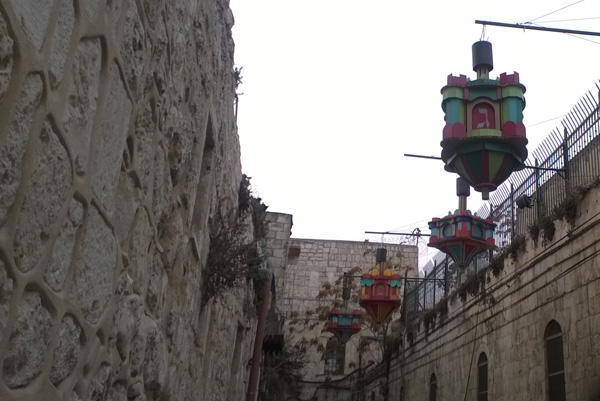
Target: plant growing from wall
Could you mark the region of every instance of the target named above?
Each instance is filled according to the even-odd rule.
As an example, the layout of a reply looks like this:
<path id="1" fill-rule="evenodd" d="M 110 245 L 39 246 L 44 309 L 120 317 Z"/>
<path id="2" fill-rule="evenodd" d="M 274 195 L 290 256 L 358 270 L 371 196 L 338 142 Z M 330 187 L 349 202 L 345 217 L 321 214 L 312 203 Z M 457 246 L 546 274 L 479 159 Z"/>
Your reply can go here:
<path id="1" fill-rule="evenodd" d="M 260 198 L 253 197 L 250 193 L 249 177 L 244 175 L 240 184 L 240 189 L 238 199 L 238 213 L 221 218 L 218 224 L 212 224 L 210 247 L 207 263 L 202 273 L 202 306 L 206 305 L 208 301 L 234 287 L 248 283 L 252 283 L 255 291 L 255 300 L 259 299 L 262 289 L 270 278 L 264 268 L 266 260 L 260 248 L 260 241 L 266 234 L 266 223 L 265 219 L 267 206 L 263 204 Z"/>
<path id="2" fill-rule="evenodd" d="M 301 391 L 300 383 L 302 379 L 302 371 L 307 363 L 306 348 L 309 341 L 304 338 L 290 347 L 285 347 L 281 353 L 275 354 L 266 354 L 264 357 L 261 378 L 263 392 L 261 400 L 268 401 L 275 401 L 293 399 L 299 396 Z M 291 338 L 286 336 L 284 343 L 289 344 Z"/>
<path id="3" fill-rule="evenodd" d="M 568 192 L 566 197 L 553 211 L 553 217 L 557 219 L 565 219 L 571 226 L 575 226 L 575 221 L 581 202 L 591 190 L 600 187 L 600 177 L 598 177 L 588 185 L 580 186 Z"/>

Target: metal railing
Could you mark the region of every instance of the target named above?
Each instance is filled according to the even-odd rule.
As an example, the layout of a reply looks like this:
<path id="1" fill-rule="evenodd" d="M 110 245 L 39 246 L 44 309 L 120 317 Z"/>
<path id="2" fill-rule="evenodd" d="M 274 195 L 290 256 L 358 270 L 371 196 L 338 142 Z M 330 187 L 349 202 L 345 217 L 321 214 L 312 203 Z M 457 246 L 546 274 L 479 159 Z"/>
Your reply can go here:
<path id="1" fill-rule="evenodd" d="M 600 106 L 598 98 L 589 91 L 562 120 L 563 129 L 554 129 L 530 156 L 524 164 L 537 168 L 527 168 L 515 172 L 490 196 L 489 205 L 484 205 L 475 213 L 482 218 L 490 217 L 497 225 L 494 236 L 499 250 L 507 247 L 517 235 L 525 235 L 529 227 L 544 216 L 550 216 L 556 207 L 560 205 L 572 189 L 590 184 L 600 177 Z M 425 278 L 406 282 L 404 305 L 404 315 L 407 320 L 412 320 L 435 306 L 437 302 L 454 289 L 457 284 L 457 273 L 453 262 L 437 255 L 437 260 L 429 261 L 425 268 L 430 271 Z M 485 253 L 475 260 L 467 270 L 467 274 L 475 272 L 487 264 L 488 255 Z M 531 207 L 520 209 L 516 207 L 516 200 L 525 196 L 532 200 Z M 600 98 L 600 86 L 596 85 Z"/>

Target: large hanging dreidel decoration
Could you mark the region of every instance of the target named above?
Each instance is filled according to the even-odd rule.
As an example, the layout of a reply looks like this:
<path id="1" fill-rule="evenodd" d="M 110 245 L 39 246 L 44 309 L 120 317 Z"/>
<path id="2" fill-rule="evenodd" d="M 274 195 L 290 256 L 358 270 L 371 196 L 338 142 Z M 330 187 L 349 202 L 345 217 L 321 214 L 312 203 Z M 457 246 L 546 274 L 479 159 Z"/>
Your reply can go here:
<path id="1" fill-rule="evenodd" d="M 474 258 L 481 253 L 495 248 L 494 231 L 496 226 L 491 219 L 484 219 L 472 214 L 466 207 L 466 199 L 470 193 L 470 188 L 467 182 L 459 177 L 457 181 L 457 194 L 459 198 L 459 209 L 441 218 L 434 218 L 428 223 L 431 233 L 428 246 L 436 248 L 445 253 L 454 261 L 461 271 L 464 271 Z"/>
<path id="2" fill-rule="evenodd" d="M 391 269 L 384 269 L 383 264 L 378 262 L 385 262 L 385 253 L 378 250 L 377 257 L 379 268 L 373 268 L 368 273 L 361 275 L 361 294 L 359 302 L 360 306 L 364 308 L 369 317 L 377 324 L 381 324 L 385 321 L 392 315 L 393 311 L 399 307 L 401 302 L 401 276 L 393 273 Z"/>
<path id="3" fill-rule="evenodd" d="M 489 73 L 493 68 L 492 44 L 486 40 L 474 43 L 472 49 L 474 70 L 477 74 L 477 79 L 471 81 L 464 75 L 454 76 L 449 74 L 446 85 L 440 90 L 443 96 L 442 107 L 445 113 L 445 126 L 443 130 L 442 151 L 441 157 L 445 164 L 446 171 L 454 172 L 464 179 L 477 191 L 482 193 L 482 199 L 489 200 L 489 192 L 493 191 L 515 171 L 523 168 L 527 156 L 525 127 L 522 121 L 525 104 L 524 94 L 525 88 L 519 81 L 519 73 L 510 74 L 502 73 L 498 79 L 489 79 Z"/>
<path id="4" fill-rule="evenodd" d="M 361 314 L 360 310 L 347 308 L 341 307 L 343 308 L 335 308 L 330 311 L 327 327 L 327 331 L 331 332 L 343 343 L 347 342 L 351 336 L 355 334 L 361 330 Z"/>

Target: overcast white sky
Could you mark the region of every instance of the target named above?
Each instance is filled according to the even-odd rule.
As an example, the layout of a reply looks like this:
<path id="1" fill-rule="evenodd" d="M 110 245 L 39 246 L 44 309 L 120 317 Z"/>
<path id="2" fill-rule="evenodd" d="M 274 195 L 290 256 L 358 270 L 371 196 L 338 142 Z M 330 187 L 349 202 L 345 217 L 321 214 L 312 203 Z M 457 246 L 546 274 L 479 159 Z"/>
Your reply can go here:
<path id="1" fill-rule="evenodd" d="M 403 157 L 404 153 L 440 156 L 443 124 L 440 92 L 448 74 L 464 74 L 473 79 L 471 45 L 481 38 L 483 27 L 474 23 L 475 19 L 512 23 L 536 22 L 543 26 L 600 32 L 600 0 L 585 0 L 543 18 L 537 18 L 571 4 L 577 0 L 427 1 L 374 0 L 370 1 L 340 0 L 230 0 L 235 19 L 236 67 L 243 67 L 238 116 L 243 172 L 251 177 L 252 188 L 274 212 L 293 214 L 293 238 L 381 241 L 381 235 L 365 235 L 365 231 L 410 231 L 417 227 L 427 233 L 427 221 L 456 209 L 455 175 L 444 171 L 442 162 Z M 589 89 L 597 96 L 596 84 L 600 76 L 600 37 L 575 37 L 563 34 L 487 26 L 484 38 L 493 44 L 494 68 L 490 75 L 494 79 L 503 72 L 519 72 L 521 81 L 527 88 L 524 115 L 530 154 L 553 128 L 560 125 L 560 120 Z M 480 194 L 472 191 L 468 207 L 475 212 L 483 203 Z M 425 251 L 419 264 L 425 263 L 428 256 Z M 573 19 L 578 21 L 543 22 Z"/>

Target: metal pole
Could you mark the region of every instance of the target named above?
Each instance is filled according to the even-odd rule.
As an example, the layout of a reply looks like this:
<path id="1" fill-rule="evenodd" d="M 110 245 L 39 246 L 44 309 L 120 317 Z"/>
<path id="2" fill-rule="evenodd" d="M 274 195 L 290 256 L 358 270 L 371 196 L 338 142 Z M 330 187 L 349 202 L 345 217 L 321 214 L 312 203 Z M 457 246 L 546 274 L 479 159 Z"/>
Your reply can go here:
<path id="1" fill-rule="evenodd" d="M 431 236 L 431 234 L 426 234 L 418 233 L 420 234 L 410 233 L 404 233 L 386 232 L 366 231 L 363 233 L 368 234 L 374 234 L 393 235 L 412 236 Z"/>
<path id="2" fill-rule="evenodd" d="M 514 239 L 515 235 L 515 226 L 514 205 L 514 186 L 512 182 L 510 186 L 511 190 L 510 199 L 511 219 L 511 243 Z"/>
<path id="3" fill-rule="evenodd" d="M 489 217 L 493 222 L 493 205 L 490 201 L 490 210 Z M 489 261 L 491 261 L 493 257 L 493 249 L 490 249 L 489 252 Z"/>
<path id="4" fill-rule="evenodd" d="M 539 220 L 542 216 L 541 201 L 541 197 L 539 185 L 539 170 L 537 169 L 535 171 L 535 182 L 536 204 L 536 214 L 537 212 L 536 220 L 540 221 Z M 538 165 L 538 160 L 536 157 L 535 162 L 535 166 L 537 167 Z"/>
<path id="5" fill-rule="evenodd" d="M 423 310 L 426 310 L 427 308 L 426 297 L 427 281 L 423 282 Z"/>
<path id="6" fill-rule="evenodd" d="M 449 284 L 448 279 L 449 281 L 448 272 L 448 256 L 447 254 L 445 258 L 444 271 L 444 293 L 446 298 L 448 295 L 448 290 Z"/>
<path id="7" fill-rule="evenodd" d="M 565 179 L 565 187 L 566 193 L 567 195 L 570 189 L 570 174 L 569 170 L 568 147 L 568 135 L 567 128 L 563 126 L 564 130 L 564 134 L 562 147 L 563 153 L 563 159 Z"/>
<path id="8" fill-rule="evenodd" d="M 407 157 L 423 158 L 428 159 L 438 160 L 442 160 L 442 158 L 440 157 L 433 156 L 429 156 L 410 154 L 406 154 L 405 152 L 404 156 Z"/>
<path id="9" fill-rule="evenodd" d="M 475 23 L 478 24 L 494 26 L 515 28 L 553 32 L 572 34 L 592 36 L 600 36 L 600 32 L 571 30 L 569 29 L 555 28 L 541 27 L 537 26 L 522 24 L 514 24 L 486 21 L 475 20 Z"/>
<path id="10" fill-rule="evenodd" d="M 437 285 L 435 281 L 433 283 L 432 289 L 433 287 L 433 306 L 437 305 L 436 304 L 436 299 Z M 434 277 L 437 277 L 437 266 L 435 266 L 434 269 Z"/>
<path id="11" fill-rule="evenodd" d="M 257 401 L 258 391 L 260 364 L 262 357 L 262 349 L 266 327 L 267 315 L 269 309 L 271 298 L 270 288 L 271 290 L 270 280 L 264 284 L 264 286 L 259 311 L 259 318 L 257 324 L 257 326 L 250 371 L 248 382 L 248 388 L 246 396 L 246 401 Z"/>

